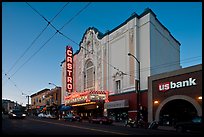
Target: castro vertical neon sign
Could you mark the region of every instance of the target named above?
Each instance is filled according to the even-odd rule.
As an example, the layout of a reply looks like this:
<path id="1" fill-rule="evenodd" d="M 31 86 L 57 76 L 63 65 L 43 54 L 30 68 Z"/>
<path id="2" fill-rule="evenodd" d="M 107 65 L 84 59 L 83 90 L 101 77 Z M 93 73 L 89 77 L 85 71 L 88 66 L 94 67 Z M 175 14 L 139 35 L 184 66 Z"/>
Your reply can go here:
<path id="1" fill-rule="evenodd" d="M 71 46 L 66 46 L 66 91 L 69 93 L 71 93 L 73 89 L 73 50 Z"/>

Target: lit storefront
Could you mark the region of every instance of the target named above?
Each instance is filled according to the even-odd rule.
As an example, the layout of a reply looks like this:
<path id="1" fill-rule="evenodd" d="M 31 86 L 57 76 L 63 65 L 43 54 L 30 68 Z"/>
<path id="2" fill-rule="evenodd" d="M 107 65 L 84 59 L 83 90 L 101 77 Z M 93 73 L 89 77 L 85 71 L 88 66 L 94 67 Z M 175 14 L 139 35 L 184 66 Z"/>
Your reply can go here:
<path id="1" fill-rule="evenodd" d="M 69 96 L 65 97 L 65 105 L 68 106 L 72 106 L 73 108 L 74 113 L 76 113 L 83 117 L 85 119 L 94 115 L 103 115 L 104 111 L 103 104 L 106 102 L 108 102 L 108 91 L 85 91 L 83 92 L 72 92 Z"/>
<path id="2" fill-rule="evenodd" d="M 156 75 L 149 77 L 148 103 L 148 121 L 150 122 L 154 120 L 159 121 L 160 121 L 162 125 L 166 125 L 171 126 L 175 124 L 176 122 L 181 121 L 185 121 L 190 119 L 195 116 L 202 116 L 202 66 L 201 64 L 199 65 L 193 66 L 166 73 L 164 73 Z"/>
<path id="3" fill-rule="evenodd" d="M 109 96 L 109 102 L 108 102 L 104 104 L 104 108 L 107 109 L 107 113 L 109 117 L 116 121 L 124 121 L 129 117 L 135 119 L 136 119 L 138 113 L 137 108 L 137 95 L 135 91 L 130 91 L 132 92 L 118 94 L 112 95 Z M 146 121 L 147 115 L 147 91 L 144 91 L 140 94 L 140 98 L 141 104 L 139 104 L 140 109 L 139 110 L 140 112 L 143 116 L 145 121 Z"/>

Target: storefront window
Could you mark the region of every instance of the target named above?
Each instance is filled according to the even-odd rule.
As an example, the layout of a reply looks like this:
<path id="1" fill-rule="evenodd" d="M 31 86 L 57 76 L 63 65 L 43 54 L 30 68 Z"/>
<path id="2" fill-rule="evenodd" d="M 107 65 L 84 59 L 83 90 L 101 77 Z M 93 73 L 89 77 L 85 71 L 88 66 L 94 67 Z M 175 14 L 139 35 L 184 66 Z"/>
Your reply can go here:
<path id="1" fill-rule="evenodd" d="M 121 109 L 114 109 L 108 110 L 108 117 L 109 117 L 116 122 L 125 122 L 123 121 L 127 120 L 128 116 L 128 112 L 127 109 L 123 108 L 124 109 L 119 108 Z"/>

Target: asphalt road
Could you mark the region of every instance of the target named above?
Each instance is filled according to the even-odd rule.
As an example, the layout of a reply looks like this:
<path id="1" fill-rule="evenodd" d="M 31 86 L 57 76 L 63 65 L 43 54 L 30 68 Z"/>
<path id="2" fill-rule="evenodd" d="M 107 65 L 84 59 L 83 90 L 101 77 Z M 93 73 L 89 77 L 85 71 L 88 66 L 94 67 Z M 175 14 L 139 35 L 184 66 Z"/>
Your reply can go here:
<path id="1" fill-rule="evenodd" d="M 50 119 L 32 117 L 28 117 L 24 119 L 10 119 L 6 116 L 2 121 L 2 133 L 0 134 L 7 135 L 193 135 L 190 133 L 178 133 L 174 131 L 155 130 L 147 129 L 133 128 L 121 126 L 111 125 L 107 125 L 93 124 L 86 122 L 66 122 L 62 120 Z"/>

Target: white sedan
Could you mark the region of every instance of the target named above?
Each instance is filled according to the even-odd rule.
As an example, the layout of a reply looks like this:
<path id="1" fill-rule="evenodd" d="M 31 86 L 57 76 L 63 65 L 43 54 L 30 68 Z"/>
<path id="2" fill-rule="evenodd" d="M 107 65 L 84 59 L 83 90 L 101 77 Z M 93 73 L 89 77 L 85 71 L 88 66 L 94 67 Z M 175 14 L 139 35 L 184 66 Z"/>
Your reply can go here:
<path id="1" fill-rule="evenodd" d="M 46 116 L 46 114 L 42 113 L 38 114 L 38 117 L 41 118 L 45 118 Z"/>

